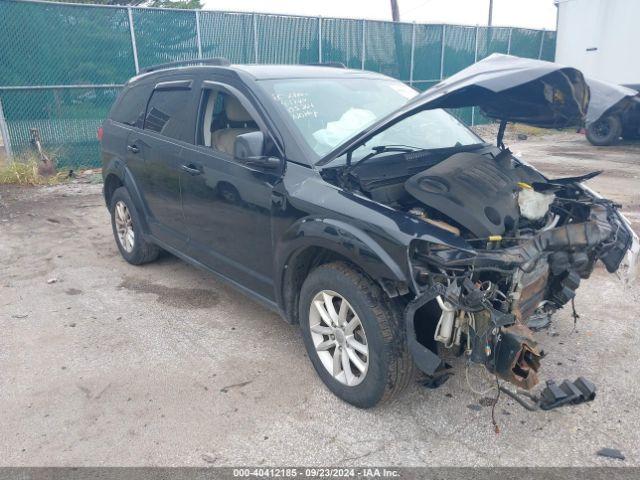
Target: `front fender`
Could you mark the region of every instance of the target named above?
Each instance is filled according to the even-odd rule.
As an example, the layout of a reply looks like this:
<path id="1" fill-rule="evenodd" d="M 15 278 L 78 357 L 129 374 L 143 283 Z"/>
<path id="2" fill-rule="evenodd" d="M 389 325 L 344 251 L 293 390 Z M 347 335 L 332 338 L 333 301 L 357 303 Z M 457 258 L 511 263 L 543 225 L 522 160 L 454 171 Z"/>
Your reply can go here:
<path id="1" fill-rule="evenodd" d="M 336 219 L 315 217 L 306 217 L 293 224 L 279 240 L 276 244 L 275 253 L 275 271 L 281 273 L 281 281 L 276 284 L 276 293 L 279 303 L 283 304 L 283 291 L 284 272 L 296 256 L 311 247 L 319 248 L 336 253 L 350 260 L 374 280 L 378 282 L 389 296 L 396 296 L 408 293 L 408 281 L 406 268 L 401 267 L 399 259 L 394 259 L 372 236 L 352 225 Z M 405 252 L 402 258 L 406 258 Z"/>

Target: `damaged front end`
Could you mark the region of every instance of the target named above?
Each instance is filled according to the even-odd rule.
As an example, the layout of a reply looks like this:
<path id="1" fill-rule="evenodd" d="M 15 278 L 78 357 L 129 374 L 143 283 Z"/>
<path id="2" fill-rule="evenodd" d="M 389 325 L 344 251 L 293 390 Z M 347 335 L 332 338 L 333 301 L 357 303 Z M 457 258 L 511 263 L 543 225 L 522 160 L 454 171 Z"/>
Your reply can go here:
<path id="1" fill-rule="evenodd" d="M 467 183 L 470 165 L 450 159 L 440 164 L 439 178 L 449 186 L 449 198 L 441 201 L 461 207 L 459 211 L 439 203 L 440 209 L 452 216 L 446 219 L 457 227 L 473 248 L 464 250 L 418 241 L 412 243 L 410 257 L 417 288 L 421 293 L 407 308 L 407 331 L 410 348 L 418 365 L 425 373 L 433 375 L 445 366 L 440 354 L 447 350 L 465 353 L 470 361 L 484 365 L 498 377 L 524 389 L 530 389 L 538 383 L 538 371 L 543 354 L 534 338 L 532 329 L 547 324 L 555 311 L 572 301 L 581 280 L 589 277 L 597 261 L 601 261 L 609 272 L 616 272 L 637 239 L 612 201 L 596 197 L 579 183 L 586 178 L 550 180 L 534 179 L 536 172 L 518 163 L 506 149 L 498 155 L 512 160 L 500 159 L 502 179 L 507 183 L 494 191 L 495 195 L 488 194 L 488 186 L 480 182 L 471 187 Z M 464 201 L 479 191 L 485 192 L 472 200 L 473 209 L 484 211 L 484 217 L 476 213 L 473 221 L 464 225 L 469 209 L 464 207 Z M 407 190 L 420 199 L 420 178 L 407 181 Z M 464 199 L 453 194 L 457 185 L 465 185 Z M 496 178 L 486 177 L 486 182 L 494 182 Z M 513 217 L 505 224 L 504 215 Z"/>
<path id="2" fill-rule="evenodd" d="M 532 333 L 549 323 L 553 312 L 571 302 L 582 279 L 588 278 L 599 260 L 609 272 L 637 274 L 638 240 L 615 203 L 600 197 L 582 184 L 601 172 L 570 178 L 548 179 L 536 169 L 513 156 L 503 143 L 506 122 L 517 122 L 544 128 L 558 128 L 583 125 L 591 94 L 581 71 L 553 63 L 494 54 L 455 74 L 409 101 L 406 105 L 354 136 L 317 164 L 329 167 L 321 172 L 327 181 L 407 215 L 411 227 L 401 232 L 410 235 L 408 258 L 415 296 L 406 308 L 406 330 L 408 345 L 419 368 L 430 376 L 446 367 L 446 352 L 464 353 L 470 361 L 480 364 L 499 377 L 527 390 L 538 382 L 537 374 L 543 354 Z M 440 115 L 429 115 L 429 110 L 478 106 L 486 117 L 501 121 L 495 146 L 474 139 Z"/>

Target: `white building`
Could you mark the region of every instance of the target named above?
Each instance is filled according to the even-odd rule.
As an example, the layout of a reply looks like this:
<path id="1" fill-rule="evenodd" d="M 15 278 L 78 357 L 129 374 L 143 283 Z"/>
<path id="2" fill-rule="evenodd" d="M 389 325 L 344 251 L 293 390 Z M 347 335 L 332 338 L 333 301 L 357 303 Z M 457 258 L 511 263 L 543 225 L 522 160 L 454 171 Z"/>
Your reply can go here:
<path id="1" fill-rule="evenodd" d="M 631 86 L 640 87 L 640 54 L 638 50 L 640 43 L 640 0 L 554 0 L 558 9 L 556 56 L 556 62 L 578 68 L 587 76 L 614 83 Z"/>

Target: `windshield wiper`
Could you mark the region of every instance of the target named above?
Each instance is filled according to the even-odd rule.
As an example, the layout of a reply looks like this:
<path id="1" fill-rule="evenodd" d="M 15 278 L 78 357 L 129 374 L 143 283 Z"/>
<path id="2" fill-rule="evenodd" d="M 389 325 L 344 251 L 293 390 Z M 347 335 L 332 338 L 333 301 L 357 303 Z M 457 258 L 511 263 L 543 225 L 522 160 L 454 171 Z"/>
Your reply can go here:
<path id="1" fill-rule="evenodd" d="M 408 153 L 423 150 L 422 148 L 398 144 L 391 144 L 389 145 L 379 145 L 371 148 L 371 152 L 354 164 L 351 161 L 351 151 L 347 155 L 347 164 L 344 173 L 345 178 L 353 169 L 372 158 L 380 154 L 389 152 Z"/>

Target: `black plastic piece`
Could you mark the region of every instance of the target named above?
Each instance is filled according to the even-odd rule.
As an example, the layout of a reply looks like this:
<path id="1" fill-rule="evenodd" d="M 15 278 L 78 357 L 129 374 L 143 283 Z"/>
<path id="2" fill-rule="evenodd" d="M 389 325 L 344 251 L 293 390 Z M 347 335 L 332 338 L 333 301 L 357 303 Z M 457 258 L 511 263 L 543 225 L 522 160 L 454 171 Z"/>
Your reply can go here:
<path id="1" fill-rule="evenodd" d="M 576 381 L 572 383 L 565 379 L 559 387 L 553 380 L 547 381 L 547 385 L 541 394 L 540 407 L 543 410 L 549 410 L 569 403 L 576 404 L 584 402 L 591 401 L 595 398 L 596 390 L 595 385 L 583 377 L 579 377 Z"/>
<path id="2" fill-rule="evenodd" d="M 497 142 L 496 140 L 497 145 L 501 150 L 505 150 L 505 147 L 503 139 L 507 124 L 507 120 L 503 119 L 500 122 L 497 137 Z"/>
<path id="3" fill-rule="evenodd" d="M 147 73 L 158 70 L 182 66 L 193 65 L 230 66 L 231 64 L 228 59 L 221 57 L 215 57 L 217 58 L 201 59 L 196 59 L 177 61 L 154 65 L 141 69 L 139 73 Z"/>
<path id="4" fill-rule="evenodd" d="M 566 278 L 561 281 L 562 285 L 569 288 L 573 290 L 575 290 L 579 287 L 580 281 L 580 276 L 575 272 L 573 271 L 568 274 Z"/>
<path id="5" fill-rule="evenodd" d="M 591 382 L 583 377 L 579 377 L 574 383 L 575 385 L 580 391 L 582 395 L 583 401 L 591 401 L 595 399 L 596 393 L 596 386 Z"/>
<path id="6" fill-rule="evenodd" d="M 558 251 L 552 253 L 549 258 L 549 262 L 551 271 L 553 275 L 560 275 L 564 272 L 570 269 L 571 263 L 569 257 L 569 253 L 564 251 Z"/>
<path id="7" fill-rule="evenodd" d="M 430 376 L 421 384 L 427 388 L 432 389 L 436 389 L 443 385 L 450 377 L 452 373 L 446 372 L 439 375 Z"/>
<path id="8" fill-rule="evenodd" d="M 572 383 L 565 379 L 560 386 L 560 387 L 567 395 L 571 397 L 571 403 L 576 404 L 582 402 L 582 395 L 580 390 Z"/>
<path id="9" fill-rule="evenodd" d="M 437 210 L 468 229 L 479 238 L 485 238 L 494 235 L 503 235 L 507 229 L 511 228 L 520 215 L 517 199 L 514 193 L 518 191 L 518 182 L 530 183 L 539 179 L 539 175 L 528 168 L 522 167 L 515 168 L 511 154 L 506 150 L 494 158 L 470 152 L 456 153 L 436 165 L 413 176 L 405 182 L 405 188 L 409 194 L 424 204 Z"/>
<path id="10" fill-rule="evenodd" d="M 417 367 L 425 374 L 432 376 L 439 370 L 443 369 L 445 364 L 437 354 L 426 347 L 419 342 L 416 335 L 414 320 L 416 311 L 430 301 L 434 299 L 439 295 L 443 295 L 447 292 L 442 284 L 436 284 L 426 291 L 419 297 L 410 302 L 405 309 L 405 324 L 407 340 L 407 345 Z"/>
<path id="11" fill-rule="evenodd" d="M 559 387 L 553 380 L 549 380 L 545 389 L 542 391 L 541 396 L 540 408 L 544 410 L 549 410 L 565 404 L 571 401 L 572 397 Z"/>
<path id="12" fill-rule="evenodd" d="M 597 452 L 595 453 L 599 456 L 616 459 L 622 460 L 626 460 L 624 455 L 620 450 L 611 448 L 602 448 Z"/>

